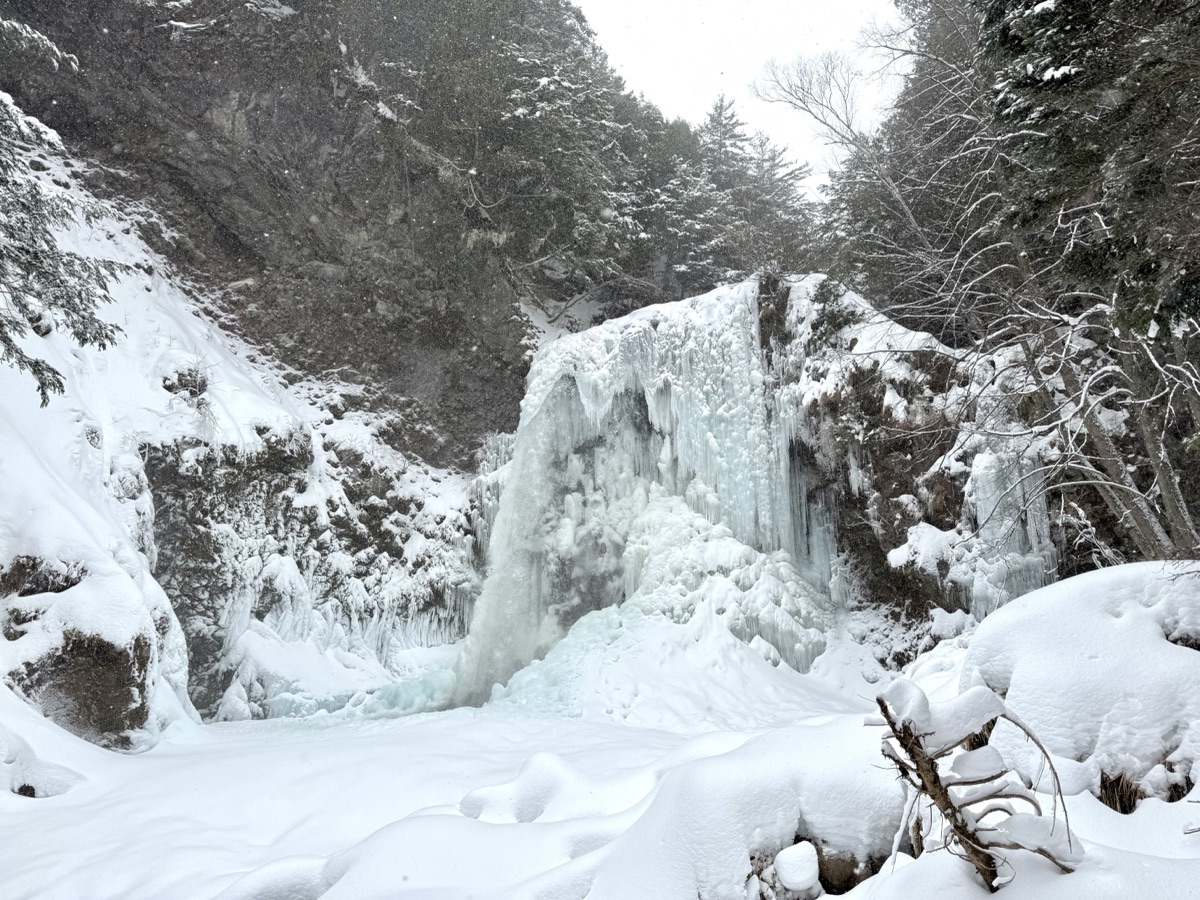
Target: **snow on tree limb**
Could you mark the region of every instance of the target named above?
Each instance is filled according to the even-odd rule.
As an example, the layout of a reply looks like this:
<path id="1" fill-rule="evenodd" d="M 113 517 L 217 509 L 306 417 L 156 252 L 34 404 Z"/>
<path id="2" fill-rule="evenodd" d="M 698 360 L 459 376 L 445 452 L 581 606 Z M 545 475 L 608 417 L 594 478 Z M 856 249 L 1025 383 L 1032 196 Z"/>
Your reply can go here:
<path id="1" fill-rule="evenodd" d="M 1044 815 L 1035 793 L 1011 772 L 1000 752 L 987 744 L 993 723 L 1004 718 L 1024 733 L 1042 751 L 1054 779 L 1055 814 L 1063 793 L 1048 753 L 1028 728 L 1009 712 L 1000 697 L 986 687 L 976 686 L 947 702 L 931 704 L 924 691 L 912 681 L 899 678 L 877 697 L 878 707 L 892 734 L 883 740 L 882 752 L 917 796 L 906 812 L 914 817 L 912 832 L 914 851 L 918 856 L 926 844 L 919 807 L 922 796 L 939 812 L 945 826 L 941 846 L 972 863 L 990 892 L 994 892 L 1010 879 L 999 872 L 1006 862 L 1000 850 L 1028 850 L 1049 859 L 1065 874 L 1073 871 L 1081 856 L 1073 844 L 1064 806 L 1064 829 L 1057 829 L 1057 817 Z"/>

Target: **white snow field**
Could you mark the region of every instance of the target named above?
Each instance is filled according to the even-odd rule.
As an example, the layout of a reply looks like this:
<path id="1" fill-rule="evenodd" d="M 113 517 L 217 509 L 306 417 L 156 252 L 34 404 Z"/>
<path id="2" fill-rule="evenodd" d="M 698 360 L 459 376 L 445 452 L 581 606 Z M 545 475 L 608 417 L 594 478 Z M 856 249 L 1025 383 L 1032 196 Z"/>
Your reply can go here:
<path id="1" fill-rule="evenodd" d="M 59 730 L 5 691 L 0 697 L 4 778 L 38 788 L 37 799 L 0 791 L 0 869 L 5 897 L 112 898 L 695 898 L 788 897 L 770 863 L 799 837 L 860 858 L 889 856 L 904 806 L 903 792 L 879 753 L 881 730 L 867 725 L 874 689 L 859 677 L 852 646 L 835 642 L 805 676 L 767 662 L 708 615 L 679 624 L 660 614 L 600 610 L 579 620 L 568 639 L 578 677 L 565 682 L 552 657 L 523 671 L 503 696 L 484 706 L 392 718 L 344 712 L 305 718 L 201 725 L 181 719 L 165 729 L 157 746 L 133 756 L 103 751 Z M 1090 766 L 1118 758 L 1138 772 L 1169 759 L 1178 773 L 1191 769 L 1200 653 L 1166 640 L 1195 630 L 1200 568 L 1141 564 L 1073 579 L 1021 598 L 916 662 L 908 672 L 936 701 L 978 682 L 1007 693 L 1008 708 L 1040 729 L 1062 778 L 1079 868 L 1067 876 L 1031 853 L 1007 852 L 1010 898 L 1194 898 L 1200 879 L 1200 840 L 1183 832 L 1199 815 L 1200 790 L 1175 804 L 1148 797 L 1127 817 L 1099 804 Z M 916 860 L 898 853 L 850 894 L 857 897 L 986 896 L 968 863 L 933 848 Z M 1022 745 L 993 741 L 1022 770 Z M 1068 698 L 1054 713 L 1057 729 L 1040 717 L 1054 696 Z"/>

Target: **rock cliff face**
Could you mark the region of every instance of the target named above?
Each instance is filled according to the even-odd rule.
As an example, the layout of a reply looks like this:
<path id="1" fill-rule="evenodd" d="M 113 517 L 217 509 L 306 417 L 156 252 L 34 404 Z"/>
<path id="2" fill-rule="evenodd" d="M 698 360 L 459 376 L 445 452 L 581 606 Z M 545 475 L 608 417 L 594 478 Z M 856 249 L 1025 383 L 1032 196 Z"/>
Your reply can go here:
<path id="1" fill-rule="evenodd" d="M 56 239 L 90 258 L 120 262 L 106 284 L 84 285 L 111 298 L 97 312 L 121 332 L 111 347 L 79 346 L 52 324 L 22 338 L 26 347 L 62 374 L 64 392 L 42 408 L 32 379 L 12 366 L 0 365 L 0 675 L 32 706 L 73 732 L 111 747 L 143 748 L 163 726 L 182 716 L 241 717 L 296 714 L 342 705 L 355 694 L 387 685 L 407 669 L 406 650 L 451 641 L 461 633 L 472 585 L 465 478 L 393 449 L 407 430 L 402 413 L 379 410 L 370 391 L 334 378 L 307 378 L 264 358 L 262 350 L 222 331 L 174 269 L 139 238 L 135 217 L 83 189 L 82 173 L 91 167 L 54 142 L 24 155 L 23 186 L 88 213 L 62 223 Z"/>
<path id="2" fill-rule="evenodd" d="M 342 44 L 338 21 L 375 22 L 367 3 L 200 0 L 184 3 L 2 0 L 0 17 L 15 18 L 40 30 L 81 61 L 78 75 L 22 64 L 21 58 L 0 59 L 0 84 L 24 109 L 54 127 L 76 151 L 103 164 L 93 175 L 99 193 L 148 201 L 162 220 L 147 220 L 142 229 L 150 243 L 204 284 L 219 290 L 232 327 L 304 372 L 330 371 L 372 387 L 378 404 L 404 413 L 395 440 L 435 464 L 467 464 L 483 433 L 514 428 L 525 367 L 525 323 L 503 266 L 482 245 L 451 267 L 438 261 L 440 220 L 466 214 L 442 197 L 436 154 L 408 136 L 355 61 L 362 49 Z"/>

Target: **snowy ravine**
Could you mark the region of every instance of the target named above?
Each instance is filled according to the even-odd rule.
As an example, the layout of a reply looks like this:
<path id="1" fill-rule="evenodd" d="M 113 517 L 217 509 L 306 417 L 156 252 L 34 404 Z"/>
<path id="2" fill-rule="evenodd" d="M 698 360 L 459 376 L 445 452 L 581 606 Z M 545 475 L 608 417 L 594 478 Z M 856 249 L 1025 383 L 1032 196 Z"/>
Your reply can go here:
<path id="1" fill-rule="evenodd" d="M 1043 803 L 1071 831 L 1076 872 L 1064 876 L 1038 855 L 1010 850 L 1001 861 L 1007 898 L 1195 898 L 1200 875 L 1199 795 L 1193 774 L 1200 747 L 1200 563 L 1134 564 L 1055 583 L 1044 503 L 1026 486 L 1037 452 L 1014 447 L 1005 384 L 955 371 L 952 351 L 890 322 L 854 294 L 823 294 L 819 275 L 770 292 L 753 283 L 650 309 L 547 344 L 536 359 L 518 434 L 489 439 L 479 479 L 435 470 L 388 447 L 379 434 L 389 426 L 341 386 L 285 374 L 222 330 L 138 237 L 130 215 L 114 209 L 61 235 L 64 246 L 129 263 L 102 312 L 124 330 L 111 350 L 78 349 L 54 331 L 28 342 L 65 375 L 66 392 L 42 409 L 29 379 L 0 366 L 0 896 L 16 900 L 508 898 L 515 900 L 808 900 L 826 890 L 863 898 L 986 897 L 970 865 L 947 851 L 932 816 L 915 860 L 905 792 L 882 756 L 873 698 L 903 676 L 937 704 L 988 691 L 1040 736 L 1059 778 L 1066 806 Z M 873 390 L 894 429 L 919 428 L 968 395 L 994 428 L 938 448 L 909 494 L 883 495 L 867 421 L 845 410 Z M 896 623 L 897 598 L 864 597 L 856 560 L 836 542 L 837 503 L 851 503 L 881 537 L 874 549 L 895 566 L 925 575 L 948 607 L 914 623 Z M 1030 791 L 1052 789 L 1040 755 L 1002 721 L 988 747 Z M 457 643 L 475 587 L 466 511 L 471 503 L 487 575 L 466 640 Z M 85 196 L 65 154 L 45 153 L 43 189 Z M 900 673 L 884 664 L 913 629 L 932 646 Z M 934 523 L 932 483 L 958 486 L 964 502 Z M 949 359 L 950 388 L 935 391 L 917 359 Z"/>

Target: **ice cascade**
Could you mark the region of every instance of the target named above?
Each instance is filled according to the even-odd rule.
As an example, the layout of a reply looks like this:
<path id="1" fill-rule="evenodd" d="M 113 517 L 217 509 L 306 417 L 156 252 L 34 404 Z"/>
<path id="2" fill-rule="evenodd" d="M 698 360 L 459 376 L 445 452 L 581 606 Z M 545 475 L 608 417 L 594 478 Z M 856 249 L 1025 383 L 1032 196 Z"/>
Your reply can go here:
<path id="1" fill-rule="evenodd" d="M 734 633 L 802 671 L 823 650 L 823 632 L 833 606 L 827 595 L 833 543 L 793 533 L 797 492 L 804 494 L 803 473 L 786 452 L 789 430 L 767 389 L 770 375 L 760 340 L 757 284 L 747 283 L 699 297 L 647 308 L 545 346 L 531 369 L 517 434 L 503 476 L 504 487 L 489 523 L 488 572 L 459 662 L 457 699 L 465 704 L 485 701 L 493 688 L 552 645 L 571 623 L 591 610 L 633 600 L 649 611 L 684 620 L 708 600 Z M 820 515 L 798 517 L 820 528 Z"/>

